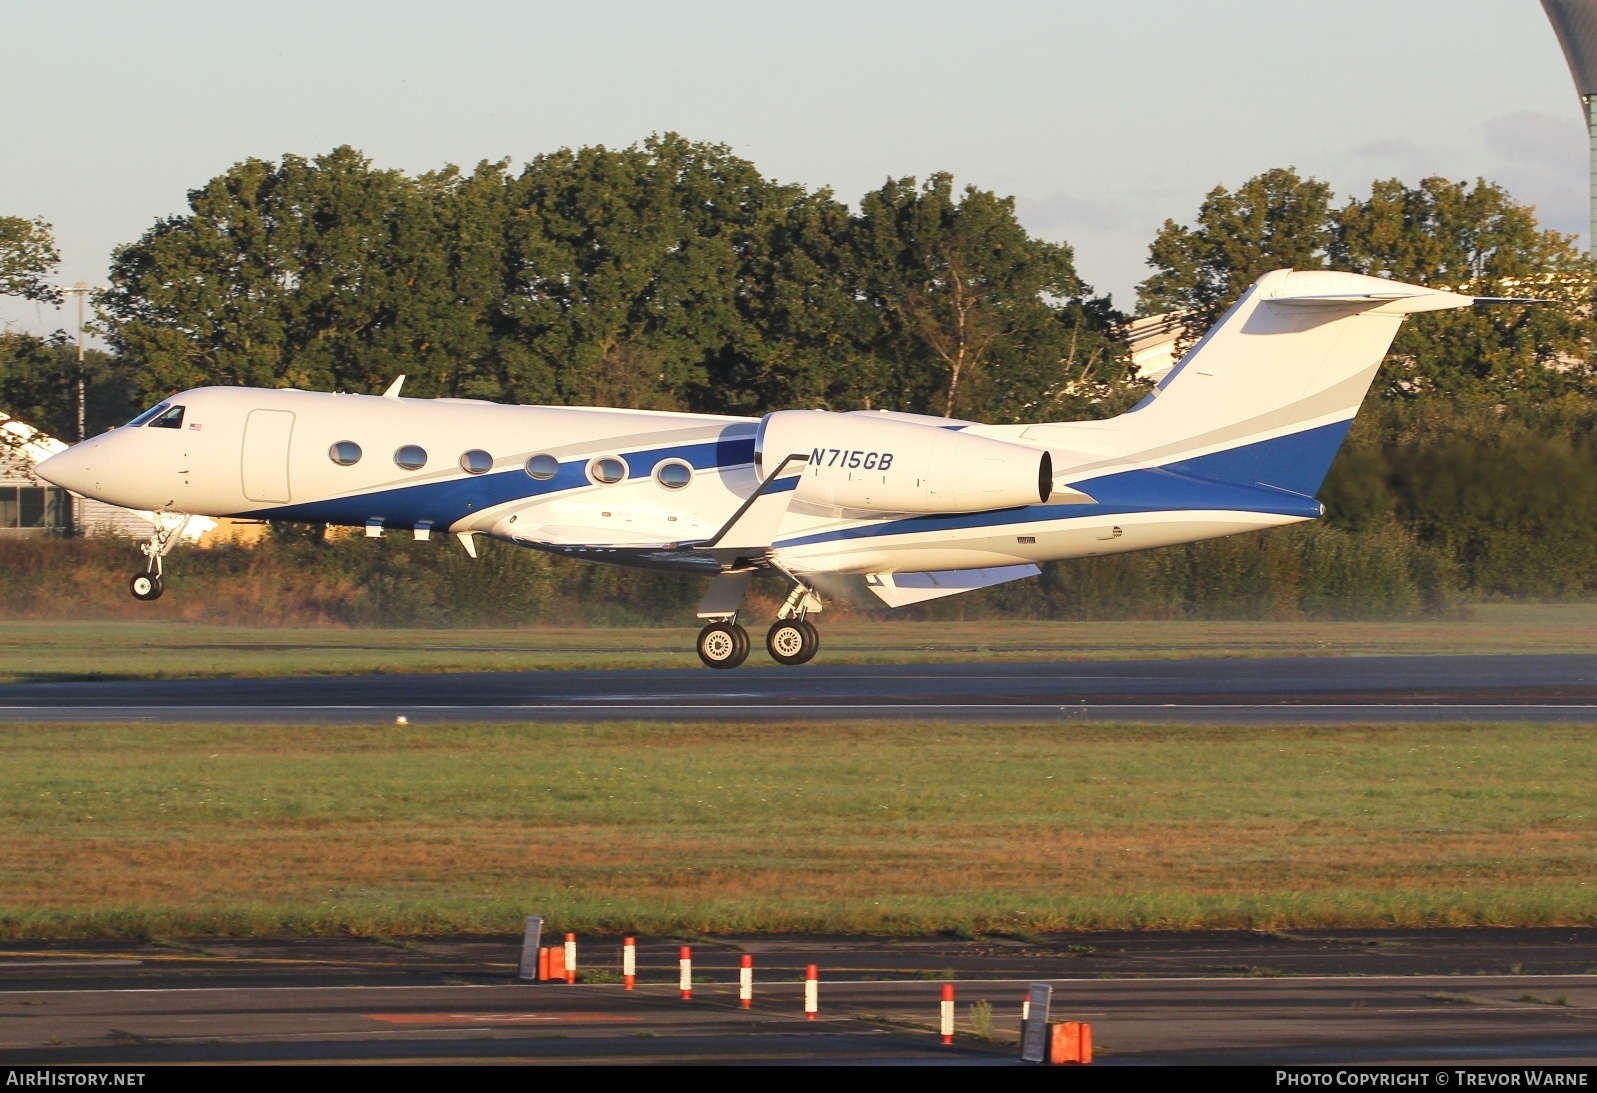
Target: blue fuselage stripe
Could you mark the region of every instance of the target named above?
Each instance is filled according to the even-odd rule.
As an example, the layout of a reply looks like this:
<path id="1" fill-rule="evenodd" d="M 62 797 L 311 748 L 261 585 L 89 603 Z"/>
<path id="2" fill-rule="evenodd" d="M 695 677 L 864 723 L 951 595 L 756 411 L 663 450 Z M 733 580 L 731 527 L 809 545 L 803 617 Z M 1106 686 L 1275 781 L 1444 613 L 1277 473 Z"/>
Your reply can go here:
<path id="1" fill-rule="evenodd" d="M 442 529 L 475 512 L 503 504 L 592 486 L 586 471 L 592 457 L 562 461 L 554 477 L 537 481 L 518 468 L 390 489 L 240 514 L 282 520 L 360 526 L 375 519 L 392 528 L 408 528 L 425 522 Z M 753 463 L 753 438 L 742 436 L 620 454 L 628 468 L 628 479 L 648 477 L 662 460 L 677 459 L 688 463 L 697 471 L 735 468 Z"/>

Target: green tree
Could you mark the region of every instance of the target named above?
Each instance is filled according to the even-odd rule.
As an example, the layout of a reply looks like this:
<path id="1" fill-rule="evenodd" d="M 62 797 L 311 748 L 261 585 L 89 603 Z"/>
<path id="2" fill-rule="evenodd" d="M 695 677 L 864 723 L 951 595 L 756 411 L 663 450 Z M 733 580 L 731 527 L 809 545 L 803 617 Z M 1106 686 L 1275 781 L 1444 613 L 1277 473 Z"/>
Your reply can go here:
<path id="1" fill-rule="evenodd" d="M 507 397 L 576 403 L 757 412 L 772 402 L 833 397 L 835 382 L 822 375 L 828 362 L 847 367 L 852 357 L 849 332 L 860 324 L 859 308 L 843 277 L 839 238 L 848 228 L 847 211 L 830 194 L 772 182 L 726 148 L 666 133 L 625 149 L 585 148 L 540 155 L 506 186 L 510 228 L 506 259 L 514 284 L 505 305 L 517 353 L 503 379 Z"/>
<path id="2" fill-rule="evenodd" d="M 48 339 L 13 333 L 0 333 L 0 410 L 57 437 L 75 440 L 77 425 L 77 351 L 75 343 L 60 331 Z M 91 348 L 85 354 L 84 369 L 87 434 L 92 435 L 130 419 L 142 405 L 132 374 L 116 356 Z"/>
<path id="3" fill-rule="evenodd" d="M 1339 268 L 1480 296 L 1535 297 L 1557 301 L 1554 305 L 1520 306 L 1504 305 L 1416 315 L 1404 323 L 1382 373 L 1382 391 L 1388 395 L 1480 393 L 1503 398 L 1545 398 L 1591 386 L 1593 323 L 1590 307 L 1597 271 L 1591 259 L 1577 250 L 1571 237 L 1539 227 L 1532 207 L 1516 203 L 1503 188 L 1480 179 L 1472 186 L 1433 176 L 1410 188 L 1395 179 L 1374 182 L 1368 198 L 1353 200 L 1335 212 L 1331 262 Z"/>
<path id="4" fill-rule="evenodd" d="M 1118 317 L 1078 280 L 1069 247 L 1032 240 L 1016 222 L 1011 201 L 971 188 L 956 200 L 948 176 L 888 183 L 854 217 L 830 192 L 774 182 L 725 147 L 667 133 L 623 149 L 564 149 L 536 157 L 512 175 L 503 162 L 413 176 L 378 169 L 350 147 L 314 159 L 246 160 L 190 194 L 190 213 L 162 221 L 114 256 L 111 287 L 99 302 L 110 342 L 136 368 L 149 396 L 204 383 L 375 391 L 401 371 L 411 377 L 408 394 L 752 414 L 782 406 L 967 411 L 1018 420 L 1088 408 L 1124 380 L 1124 353 L 1112 330 Z"/>
<path id="5" fill-rule="evenodd" d="M 1148 263 L 1156 272 L 1139 285 L 1138 314 L 1184 312 L 1185 344 L 1197 340 L 1260 275 L 1281 268 L 1312 269 L 1324 267 L 1333 236 L 1330 214 L 1331 188 L 1319 180 L 1299 177 L 1294 167 L 1272 169 L 1250 179 L 1233 192 L 1219 185 L 1205 196 L 1193 228 L 1167 219 L 1151 245 Z"/>
<path id="6" fill-rule="evenodd" d="M 110 289 L 98 300 L 111 345 L 137 364 L 148 395 L 206 383 L 364 390 L 378 389 L 402 371 L 417 376 L 418 394 L 462 394 L 488 346 L 486 311 L 498 302 L 502 277 L 496 263 L 497 234 L 455 214 L 446 198 L 475 193 L 499 168 L 486 165 L 470 177 L 451 169 L 413 180 L 396 171 L 375 169 L 359 152 L 343 146 L 315 159 L 247 160 L 189 195 L 190 214 L 164 220 L 113 255 Z"/>
<path id="7" fill-rule="evenodd" d="M 29 219 L 0 215 L 0 295 L 12 295 L 35 301 L 57 304 L 61 301 L 60 292 L 45 279 L 55 271 L 60 259 L 50 224 L 39 218 Z"/>
<path id="8" fill-rule="evenodd" d="M 881 398 L 882 407 L 943 414 L 981 413 L 1000 403 L 1012 416 L 1037 405 L 1050 385 L 1065 381 L 1065 347 L 1073 331 L 1078 337 L 1094 312 L 1079 306 L 1090 291 L 1077 275 L 1070 247 L 1032 239 L 1015 218 L 1014 201 L 970 186 L 956 199 L 951 175 L 938 172 L 919 185 L 914 178 L 893 179 L 863 198 L 853 229 L 853 260 L 861 293 L 881 311 L 884 322 L 880 353 L 892 363 Z"/>

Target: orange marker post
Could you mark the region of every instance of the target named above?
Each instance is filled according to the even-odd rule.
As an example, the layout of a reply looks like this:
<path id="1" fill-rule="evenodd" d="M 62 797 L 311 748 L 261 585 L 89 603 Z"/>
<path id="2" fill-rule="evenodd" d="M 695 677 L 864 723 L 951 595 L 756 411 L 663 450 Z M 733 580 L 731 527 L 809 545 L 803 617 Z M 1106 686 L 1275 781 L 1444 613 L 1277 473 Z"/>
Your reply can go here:
<path id="1" fill-rule="evenodd" d="M 804 1008 L 807 1020 L 815 1021 L 818 1010 L 818 967 L 814 964 L 806 964 L 804 996 Z"/>
<path id="2" fill-rule="evenodd" d="M 537 957 L 537 980 L 546 982 L 551 978 L 550 971 L 550 947 L 539 947 Z"/>
<path id="3" fill-rule="evenodd" d="M 953 1043 L 955 1008 L 955 990 L 953 984 L 945 983 L 942 988 L 940 1008 L 940 1028 L 942 1044 L 949 1045 Z"/>
<path id="4" fill-rule="evenodd" d="M 679 956 L 679 985 L 682 1000 L 690 1000 L 692 991 L 691 956 L 691 946 L 681 946 Z"/>
<path id="5" fill-rule="evenodd" d="M 741 957 L 739 977 L 739 999 L 741 1008 L 750 1009 L 752 1005 L 753 963 L 752 955 L 746 953 Z"/>
<path id="6" fill-rule="evenodd" d="M 623 972 L 624 990 L 634 990 L 636 961 L 636 948 L 635 937 L 625 937 L 623 948 Z"/>
<path id="7" fill-rule="evenodd" d="M 566 984 L 574 984 L 576 980 L 577 959 L 576 954 L 576 935 L 568 932 L 565 937 L 564 948 L 564 975 Z"/>

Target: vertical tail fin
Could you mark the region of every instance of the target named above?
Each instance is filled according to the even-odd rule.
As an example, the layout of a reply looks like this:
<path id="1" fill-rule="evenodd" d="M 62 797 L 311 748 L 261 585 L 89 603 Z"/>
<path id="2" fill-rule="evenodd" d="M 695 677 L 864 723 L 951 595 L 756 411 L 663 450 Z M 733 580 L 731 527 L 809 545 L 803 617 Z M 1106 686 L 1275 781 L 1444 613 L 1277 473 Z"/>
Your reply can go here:
<path id="1" fill-rule="evenodd" d="M 1024 438 L 1105 458 L 1072 459 L 1071 478 L 1083 471 L 1103 472 L 1115 464 L 1163 467 L 1180 474 L 1239 485 L 1262 485 L 1311 497 L 1317 491 L 1401 323 L 1408 313 L 1468 306 L 1474 298 L 1351 273 L 1282 270 L 1262 276 L 1135 409 L 1113 420 L 1028 427 Z"/>

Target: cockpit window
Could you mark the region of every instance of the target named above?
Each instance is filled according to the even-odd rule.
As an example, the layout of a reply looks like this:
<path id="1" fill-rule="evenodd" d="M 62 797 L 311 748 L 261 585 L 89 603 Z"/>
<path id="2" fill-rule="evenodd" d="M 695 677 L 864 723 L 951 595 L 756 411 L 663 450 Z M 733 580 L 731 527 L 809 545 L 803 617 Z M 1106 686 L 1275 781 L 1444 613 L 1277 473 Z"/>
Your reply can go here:
<path id="1" fill-rule="evenodd" d="M 157 428 L 180 429 L 183 423 L 184 411 L 184 406 L 172 406 L 148 423 L 148 427 Z"/>
<path id="2" fill-rule="evenodd" d="M 145 411 L 127 423 L 126 428 L 142 426 L 153 418 L 170 408 L 170 403 L 163 402 Z"/>

